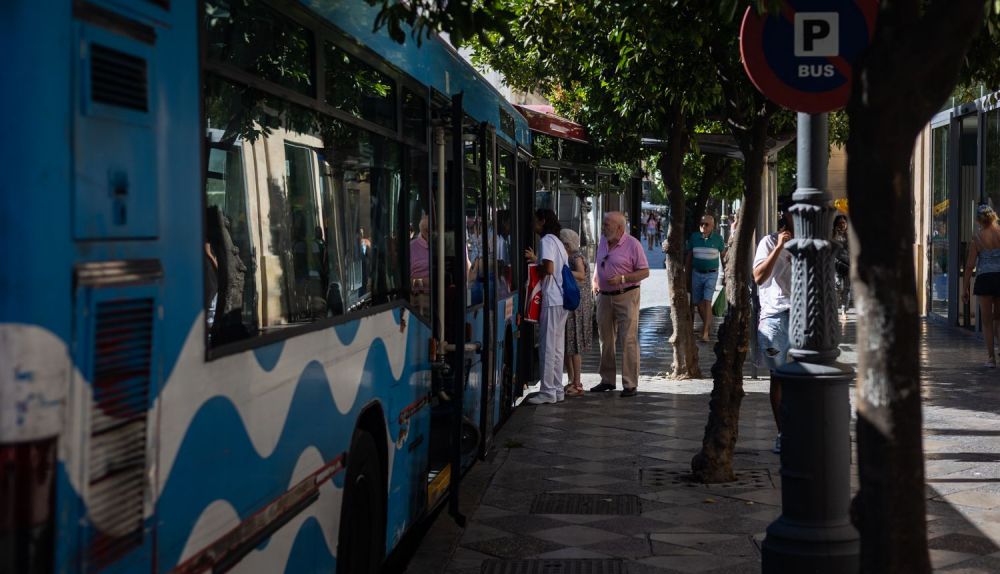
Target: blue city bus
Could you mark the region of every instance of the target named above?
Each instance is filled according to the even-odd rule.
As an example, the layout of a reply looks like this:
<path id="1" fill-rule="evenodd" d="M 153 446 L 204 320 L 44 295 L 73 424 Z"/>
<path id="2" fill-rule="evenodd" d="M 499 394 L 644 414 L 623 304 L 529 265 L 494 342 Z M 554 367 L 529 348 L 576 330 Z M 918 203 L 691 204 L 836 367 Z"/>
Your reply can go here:
<path id="1" fill-rule="evenodd" d="M 377 11 L 358 1 L 157 0 L 9 1 L 0 15 L 0 46 L 8 57 L 2 94 L 4 176 L 0 195 L 0 572 L 376 572 L 416 524 L 456 495 L 462 473 L 490 450 L 495 431 L 510 414 L 531 368 L 532 337 L 518 322 L 525 274 L 521 253 L 531 237 L 532 137 L 524 118 L 446 43 L 437 38 L 400 45 L 371 30 Z"/>

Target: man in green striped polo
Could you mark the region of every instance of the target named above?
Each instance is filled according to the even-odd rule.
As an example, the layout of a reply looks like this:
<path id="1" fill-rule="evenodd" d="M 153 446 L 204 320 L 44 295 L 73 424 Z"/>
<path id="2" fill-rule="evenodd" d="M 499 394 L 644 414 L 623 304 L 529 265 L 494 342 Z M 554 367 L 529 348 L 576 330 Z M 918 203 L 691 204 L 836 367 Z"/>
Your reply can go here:
<path id="1" fill-rule="evenodd" d="M 715 233 L 715 217 L 707 213 L 701 219 L 698 232 L 693 233 L 687 243 L 687 268 L 691 270 L 691 302 L 696 306 L 703 323 L 702 342 L 708 342 L 712 323 L 712 301 L 721 265 L 726 249 L 725 243 L 721 236 Z"/>

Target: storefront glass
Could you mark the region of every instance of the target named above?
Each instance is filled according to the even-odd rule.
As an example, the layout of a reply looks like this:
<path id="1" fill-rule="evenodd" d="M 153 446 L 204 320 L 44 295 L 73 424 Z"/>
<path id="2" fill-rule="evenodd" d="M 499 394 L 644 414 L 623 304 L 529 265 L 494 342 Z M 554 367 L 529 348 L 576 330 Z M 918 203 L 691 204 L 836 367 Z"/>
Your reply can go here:
<path id="1" fill-rule="evenodd" d="M 931 234 L 931 313 L 944 318 L 948 317 L 948 187 L 947 182 L 948 168 L 948 141 L 949 129 L 948 125 L 932 129 L 932 160 L 931 173 L 933 198 L 931 219 L 932 223 Z"/>
<path id="2" fill-rule="evenodd" d="M 984 195 L 982 202 L 990 204 L 995 209 L 1000 209 L 1000 109 L 996 109 L 986 113 L 985 118 L 985 133 L 984 142 L 985 146 L 984 163 Z"/>

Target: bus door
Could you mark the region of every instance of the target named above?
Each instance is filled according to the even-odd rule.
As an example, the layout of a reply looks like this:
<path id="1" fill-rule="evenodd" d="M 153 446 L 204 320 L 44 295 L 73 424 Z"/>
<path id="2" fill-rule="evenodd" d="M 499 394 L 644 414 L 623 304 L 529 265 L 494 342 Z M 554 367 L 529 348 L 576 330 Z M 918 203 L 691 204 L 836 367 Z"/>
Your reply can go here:
<path id="1" fill-rule="evenodd" d="M 431 279 L 435 314 L 435 336 L 438 342 L 434 365 L 434 397 L 432 401 L 432 424 L 428 476 L 428 502 L 434 505 L 447 490 L 451 513 L 461 525 L 465 522 L 458 509 L 460 479 L 464 470 L 472 461 L 480 440 L 478 417 L 480 398 L 478 384 L 481 379 L 480 347 L 482 330 L 474 330 L 469 320 L 482 317 L 481 290 L 474 292 L 480 256 L 476 227 L 481 221 L 480 191 L 476 126 L 466 129 L 461 93 L 452 97 L 449 105 L 441 105 L 435 110 L 437 125 L 433 153 L 433 169 L 432 232 L 443 247 L 443 260 L 440 253 L 433 254 L 434 268 L 442 271 Z"/>
<path id="2" fill-rule="evenodd" d="M 513 222 L 513 235 L 517 238 L 513 262 L 519 272 L 516 276 L 516 286 L 521 308 L 517 310 L 522 319 L 518 333 L 517 358 L 517 376 L 513 396 L 520 397 L 526 385 L 538 380 L 538 365 L 535 359 L 537 338 L 532 324 L 522 321 L 528 294 L 526 290 L 527 264 L 522 255 L 523 248 L 534 243 L 534 214 L 539 196 L 536 185 L 536 176 L 542 173 L 532 167 L 532 157 L 520 148 L 517 153 L 515 180 L 518 188 L 514 196 L 514 211 L 517 215 Z"/>
<path id="3" fill-rule="evenodd" d="M 497 287 L 497 208 L 496 204 L 497 164 L 496 128 L 484 122 L 479 129 L 480 154 L 479 163 L 481 191 L 480 196 L 480 213 L 483 223 L 477 228 L 481 234 L 480 265 L 476 279 L 482 287 L 484 305 L 482 311 L 482 341 L 481 366 L 482 372 L 479 425 L 481 437 L 479 455 L 484 458 L 492 445 L 496 414 L 494 410 L 497 405 L 496 393 L 498 376 L 496 372 L 498 347 L 497 342 L 503 340 L 496 332 L 497 325 L 502 323 L 498 318 L 499 291 Z"/>
<path id="4" fill-rule="evenodd" d="M 496 400 L 493 425 L 494 429 L 511 414 L 514 403 L 516 374 L 515 352 L 519 328 L 517 318 L 520 311 L 518 292 L 520 282 L 519 253 L 520 237 L 515 233 L 516 209 L 514 198 L 516 187 L 516 168 L 514 152 L 498 142 L 496 156 L 493 220 L 495 224 L 493 258 L 496 278 L 491 283 L 496 291 L 496 308 L 497 325 L 494 331 L 498 338 L 494 347 L 496 351 L 496 364 L 494 368 L 498 387 L 493 394 Z"/>
<path id="5" fill-rule="evenodd" d="M 482 445 L 483 396 L 490 376 L 486 362 L 491 354 L 491 310 L 489 285 L 487 280 L 489 257 L 489 247 L 487 222 L 487 167 L 494 163 L 486 158 L 488 149 L 485 126 L 476 123 L 470 118 L 465 118 L 461 141 L 462 151 L 460 158 L 463 178 L 462 192 L 459 196 L 460 220 L 464 231 L 466 267 L 467 271 L 464 303 L 465 315 L 464 327 L 466 340 L 470 345 L 465 354 L 464 361 L 463 416 L 468 423 L 475 426 L 480 437 L 477 447 Z M 473 459 L 463 459 L 463 465 L 471 464 Z"/>

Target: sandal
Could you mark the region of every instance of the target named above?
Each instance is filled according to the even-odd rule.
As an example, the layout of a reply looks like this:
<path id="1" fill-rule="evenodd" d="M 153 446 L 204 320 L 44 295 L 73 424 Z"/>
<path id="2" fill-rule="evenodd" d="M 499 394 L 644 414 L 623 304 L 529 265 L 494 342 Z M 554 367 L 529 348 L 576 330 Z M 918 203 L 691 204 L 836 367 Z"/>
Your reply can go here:
<path id="1" fill-rule="evenodd" d="M 584 390 L 580 387 L 571 386 L 565 390 L 565 395 L 568 397 L 578 397 L 584 395 Z"/>

